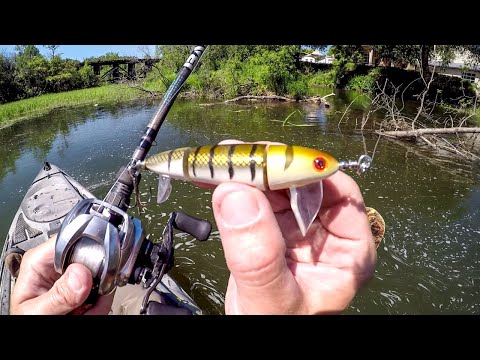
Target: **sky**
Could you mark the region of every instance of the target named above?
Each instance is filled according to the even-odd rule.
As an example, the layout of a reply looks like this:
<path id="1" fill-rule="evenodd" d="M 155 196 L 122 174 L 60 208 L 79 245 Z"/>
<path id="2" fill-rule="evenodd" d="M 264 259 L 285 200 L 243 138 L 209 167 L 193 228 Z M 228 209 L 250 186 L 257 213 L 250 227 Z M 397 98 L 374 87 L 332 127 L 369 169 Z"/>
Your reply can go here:
<path id="1" fill-rule="evenodd" d="M 146 49 L 151 56 L 153 56 L 155 52 L 155 45 L 60 45 L 59 49 L 57 49 L 56 53 L 60 53 L 62 58 L 68 58 L 82 61 L 86 58 L 100 56 L 110 52 L 118 53 L 121 56 L 135 56 L 140 58 L 144 58 L 145 52 L 141 49 Z M 0 53 L 5 52 L 10 53 L 14 52 L 15 45 L 0 45 Z M 42 55 L 47 57 L 52 53 L 42 45 L 36 45 Z M 331 45 L 328 46 L 322 53 L 326 53 Z"/>
<path id="2" fill-rule="evenodd" d="M 56 52 L 60 54 L 63 59 L 68 58 L 82 61 L 86 58 L 94 56 L 100 56 L 110 52 L 118 53 L 121 56 L 131 56 L 144 57 L 145 52 L 140 49 L 146 48 L 150 55 L 154 56 L 155 45 L 60 45 Z M 0 45 L 0 53 L 4 51 L 8 53 L 13 53 L 14 51 L 15 45 Z M 48 56 L 52 53 L 42 45 L 36 45 L 42 55 Z"/>

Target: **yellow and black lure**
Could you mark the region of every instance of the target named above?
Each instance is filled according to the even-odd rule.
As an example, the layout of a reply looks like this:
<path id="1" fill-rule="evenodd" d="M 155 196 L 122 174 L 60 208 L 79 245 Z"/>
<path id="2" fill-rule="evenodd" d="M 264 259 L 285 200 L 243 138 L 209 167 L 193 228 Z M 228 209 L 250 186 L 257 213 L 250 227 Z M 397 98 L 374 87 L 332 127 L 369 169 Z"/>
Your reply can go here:
<path id="1" fill-rule="evenodd" d="M 358 161 L 337 161 L 334 157 L 323 151 L 299 146 L 270 144 L 243 143 L 235 144 L 177 148 L 173 150 L 165 151 L 149 157 L 137 165 L 159 174 L 163 177 L 187 181 L 194 181 L 216 185 L 229 181 L 241 182 L 255 187 L 262 190 L 290 189 L 291 206 L 303 235 L 305 234 L 319 211 L 323 195 L 321 180 L 332 175 L 339 170 L 356 169 L 358 173 L 362 173 L 368 169 L 371 163 L 371 158 L 367 155 L 362 155 Z"/>

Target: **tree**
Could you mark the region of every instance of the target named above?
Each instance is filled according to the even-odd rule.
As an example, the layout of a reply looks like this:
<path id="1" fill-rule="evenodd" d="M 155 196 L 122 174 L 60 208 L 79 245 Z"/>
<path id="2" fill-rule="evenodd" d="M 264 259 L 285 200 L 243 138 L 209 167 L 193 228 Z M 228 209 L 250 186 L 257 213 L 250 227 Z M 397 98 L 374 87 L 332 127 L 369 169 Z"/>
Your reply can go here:
<path id="1" fill-rule="evenodd" d="M 441 64 L 446 65 L 452 61 L 457 53 L 467 54 L 473 63 L 480 63 L 480 45 L 423 45 L 370 45 L 381 59 L 383 63 L 388 65 L 392 63 L 396 65 L 404 65 L 411 64 L 417 67 L 418 66 L 427 77 L 430 72 L 430 63 L 433 58 L 439 59 Z M 361 49 L 361 45 L 335 45 L 329 51 L 335 54 L 336 58 L 340 58 L 355 63 L 359 63 L 362 55 Z"/>
<path id="2" fill-rule="evenodd" d="M 80 62 L 76 60 L 68 59 L 62 60 L 57 54 L 49 63 L 49 76 L 46 77 L 46 92 L 58 92 L 67 91 L 84 87 L 84 84 L 81 73 L 79 72 Z"/>
<path id="3" fill-rule="evenodd" d="M 176 71 L 181 68 L 188 56 L 190 54 L 194 47 L 193 45 L 156 45 L 155 56 L 161 59 L 161 66 L 167 68 L 172 71 Z"/>
<path id="4" fill-rule="evenodd" d="M 49 62 L 43 56 L 35 56 L 31 58 L 23 58 L 21 62 L 16 62 L 15 78 L 16 78 L 25 97 L 37 96 L 43 94 L 45 91 L 46 83 L 46 79 L 49 74 Z"/>
<path id="5" fill-rule="evenodd" d="M 334 45 L 329 49 L 329 53 L 334 56 L 333 68 L 335 76 L 335 83 L 339 84 L 345 79 L 345 75 L 354 70 L 358 64 L 362 63 L 363 59 L 363 54 L 361 45 Z"/>
<path id="6" fill-rule="evenodd" d="M 312 49 L 313 50 L 317 50 L 321 52 L 326 50 L 328 47 L 328 45 L 304 45 L 307 47 Z"/>
<path id="7" fill-rule="evenodd" d="M 430 74 L 430 68 L 429 63 L 434 58 L 438 59 L 442 65 L 447 65 L 453 61 L 456 54 L 460 54 L 467 55 L 472 63 L 480 63 L 480 45 L 374 45 L 373 47 L 380 57 L 386 61 L 408 63 L 420 66 L 424 74 Z"/>
<path id="8" fill-rule="evenodd" d="M 14 48 L 17 53 L 15 57 L 15 69 L 14 76 L 18 84 L 20 91 L 21 91 L 20 98 L 35 96 L 43 93 L 45 88 L 45 79 L 48 75 L 48 71 L 49 63 L 40 53 L 39 49 L 33 45 L 18 45 Z"/>
<path id="9" fill-rule="evenodd" d="M 383 63 L 388 65 L 392 62 L 398 64 L 415 64 L 419 57 L 420 53 L 420 45 L 373 45 L 372 47 L 377 54 L 380 59 L 382 59 Z"/>
<path id="10" fill-rule="evenodd" d="M 112 52 L 108 52 L 104 54 L 104 55 L 96 57 L 90 57 L 85 59 L 85 63 L 87 63 L 93 61 L 113 60 L 115 60 L 124 58 L 126 57 L 122 57 L 117 53 Z"/>
<path id="11" fill-rule="evenodd" d="M 45 45 L 43 46 L 51 51 L 51 57 L 52 59 L 56 56 L 55 55 L 56 50 L 61 46 L 59 45 Z"/>
<path id="12" fill-rule="evenodd" d="M 16 100 L 19 94 L 18 84 L 17 83 L 14 75 L 15 71 L 15 62 L 13 57 L 5 54 L 0 54 L 0 104 Z"/>
<path id="13" fill-rule="evenodd" d="M 16 45 L 14 50 L 18 52 L 18 57 L 28 59 L 30 59 L 36 56 L 41 56 L 39 49 L 34 45 Z"/>

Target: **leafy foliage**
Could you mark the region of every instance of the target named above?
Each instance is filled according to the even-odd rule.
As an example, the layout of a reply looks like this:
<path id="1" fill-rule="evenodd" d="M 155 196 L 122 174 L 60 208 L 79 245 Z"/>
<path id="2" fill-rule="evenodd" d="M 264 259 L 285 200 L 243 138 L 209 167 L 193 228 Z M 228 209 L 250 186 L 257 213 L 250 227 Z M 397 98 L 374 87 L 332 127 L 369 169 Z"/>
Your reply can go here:
<path id="1" fill-rule="evenodd" d="M 365 57 L 361 45 L 336 45 L 328 48 L 328 54 L 335 57 L 333 64 L 306 64 L 299 61 L 302 53 L 315 50 L 326 51 L 328 46 L 322 45 L 209 45 L 196 70 L 192 73 L 183 89 L 197 96 L 220 98 L 230 98 L 242 95 L 285 95 L 301 98 L 307 95 L 309 87 L 316 86 L 345 88 L 367 92 L 373 91 L 377 82 L 384 81 L 386 76 L 392 76 L 392 82 L 398 86 L 405 86 L 417 73 L 400 72 L 393 68 L 373 68 L 361 64 Z M 94 75 L 92 67 L 71 59 L 61 59 L 60 45 L 43 45 L 52 52 L 48 59 L 42 56 L 38 48 L 32 45 L 17 45 L 13 55 L 0 54 L 0 103 L 8 102 L 52 92 L 59 92 L 96 86 L 103 84 L 99 77 Z M 472 62 L 480 61 L 480 45 L 436 45 L 374 45 L 373 47 L 384 63 L 393 63 L 397 65 L 413 63 L 422 65 L 434 55 L 444 63 L 448 63 L 456 52 L 469 52 Z M 149 73 L 142 85 L 145 89 L 156 88 L 165 91 L 175 78 L 179 69 L 184 63 L 194 45 L 156 45 L 155 54 L 161 61 L 154 65 L 155 71 Z M 432 96 L 439 98 L 454 99 L 459 92 L 471 94 L 471 86 L 460 81 L 439 78 L 432 83 Z M 92 57 L 85 60 L 85 64 L 92 61 L 121 59 L 118 53 L 111 52 L 99 57 Z M 408 96 L 413 97 L 421 84 L 413 83 Z M 99 75 L 103 75 L 108 69 L 104 68 Z"/>
<path id="2" fill-rule="evenodd" d="M 13 57 L 5 54 L 0 54 L 0 104 L 5 103 L 12 100 L 18 98 L 20 89 L 14 75 L 15 65 L 15 61 Z"/>
<path id="3" fill-rule="evenodd" d="M 425 85 L 421 79 L 419 73 L 412 70 L 408 70 L 392 67 L 379 67 L 373 68 L 363 65 L 348 73 L 348 80 L 345 86 L 346 89 L 359 91 L 373 94 L 379 91 L 379 88 L 384 88 L 387 94 L 392 95 L 396 89 L 398 98 L 402 96 L 406 99 L 417 100 L 419 95 L 425 89 Z M 436 73 L 433 80 L 426 98 L 430 101 L 451 105 L 459 106 L 461 101 L 465 101 L 465 99 L 474 99 L 475 93 L 472 84 L 457 77 L 447 76 Z"/>
<path id="4" fill-rule="evenodd" d="M 87 65 L 81 67 L 79 61 L 70 59 L 62 59 L 58 51 L 60 45 L 45 45 L 53 53 L 49 60 L 41 55 L 39 49 L 33 45 L 17 45 L 15 48 L 15 54 L 10 55 L 0 54 L 0 104 L 53 92 L 60 92 L 96 86 L 99 84 L 99 78 L 95 76 L 91 67 Z M 115 58 L 119 58 L 118 54 L 112 53 L 107 53 L 104 57 L 108 59 Z"/>
<path id="5" fill-rule="evenodd" d="M 372 47 L 382 63 L 387 66 L 374 68 L 362 64 L 363 60 L 362 45 L 335 45 L 330 50 L 331 54 L 335 56 L 332 71 L 335 78 L 334 82 L 336 87 L 375 93 L 377 85 L 388 83 L 387 92 L 393 92 L 396 86 L 406 99 L 417 99 L 418 95 L 424 90 L 425 86 L 418 71 L 408 71 L 403 69 L 408 63 L 423 70 L 424 78 L 428 79 L 431 70 L 427 62 L 434 57 L 444 65 L 451 62 L 457 54 L 468 55 L 470 64 L 480 63 L 480 46 L 469 45 L 373 45 Z M 475 92 L 471 84 L 457 77 L 446 76 L 436 73 L 428 94 L 427 99 L 431 101 L 436 101 L 457 106 L 460 98 L 474 98 Z M 316 80 L 330 80 L 331 76 L 327 77 L 327 72 L 323 76 L 315 75 Z M 397 67 L 390 67 L 391 63 Z"/>
<path id="6" fill-rule="evenodd" d="M 230 97 L 247 94 L 260 95 L 272 94 L 289 95 L 300 97 L 306 94 L 307 85 L 299 68 L 298 60 L 301 49 L 299 45 L 282 46 L 278 45 L 211 45 L 207 49 L 198 66 L 196 72 L 191 75 L 186 85 L 186 89 L 203 95 L 217 97 Z M 155 53 L 162 56 L 158 69 L 157 76 L 163 79 L 168 80 L 172 74 L 176 73 L 183 64 L 193 46 L 186 46 L 158 45 Z"/>
<path id="7" fill-rule="evenodd" d="M 368 93 L 375 91 L 376 84 L 379 79 L 381 75 L 381 68 L 374 68 L 367 73 L 369 74 L 363 75 L 357 75 L 351 78 L 347 85 L 345 89 L 358 91 Z"/>
<path id="8" fill-rule="evenodd" d="M 44 47 L 50 50 L 52 54 L 51 57 L 53 58 L 55 57 L 55 53 L 58 49 L 61 46 L 59 45 L 44 45 Z"/>

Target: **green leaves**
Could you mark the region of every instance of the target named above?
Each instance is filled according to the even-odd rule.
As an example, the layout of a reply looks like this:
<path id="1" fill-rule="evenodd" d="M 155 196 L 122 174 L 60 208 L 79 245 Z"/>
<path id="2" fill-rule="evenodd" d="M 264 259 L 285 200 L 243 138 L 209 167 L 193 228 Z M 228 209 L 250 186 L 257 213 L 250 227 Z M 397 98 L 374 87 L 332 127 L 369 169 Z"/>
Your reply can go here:
<path id="1" fill-rule="evenodd" d="M 306 94 L 307 84 L 297 66 L 301 45 L 209 45 L 196 71 L 189 79 L 186 84 L 187 88 L 195 91 L 204 95 L 231 97 L 248 94 L 261 95 L 272 93 L 279 95 L 287 94 L 300 97 Z M 158 67 L 161 71 L 160 76 L 170 73 L 175 73 L 182 64 L 193 46 L 182 46 L 159 45 L 156 52 L 161 55 L 161 62 Z"/>

